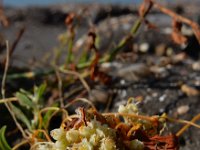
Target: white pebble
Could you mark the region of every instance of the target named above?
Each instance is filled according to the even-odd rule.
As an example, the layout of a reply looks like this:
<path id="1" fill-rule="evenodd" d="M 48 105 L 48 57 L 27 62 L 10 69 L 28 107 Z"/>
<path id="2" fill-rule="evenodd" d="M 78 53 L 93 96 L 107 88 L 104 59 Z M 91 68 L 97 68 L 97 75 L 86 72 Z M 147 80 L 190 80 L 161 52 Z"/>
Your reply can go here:
<path id="1" fill-rule="evenodd" d="M 189 106 L 187 105 L 183 105 L 177 108 L 177 113 L 180 115 L 182 115 L 188 112 L 189 110 Z"/>
<path id="2" fill-rule="evenodd" d="M 198 71 L 200 71 L 200 62 L 196 62 L 192 64 L 192 66 L 193 70 Z"/>
<path id="3" fill-rule="evenodd" d="M 147 43 L 143 43 L 139 46 L 139 50 L 144 53 L 148 51 L 149 49 L 149 44 Z"/>
<path id="4" fill-rule="evenodd" d="M 164 96 L 163 94 L 160 98 L 159 96 L 159 101 L 162 102 L 166 99 L 166 98 L 167 97 L 165 93 Z"/>

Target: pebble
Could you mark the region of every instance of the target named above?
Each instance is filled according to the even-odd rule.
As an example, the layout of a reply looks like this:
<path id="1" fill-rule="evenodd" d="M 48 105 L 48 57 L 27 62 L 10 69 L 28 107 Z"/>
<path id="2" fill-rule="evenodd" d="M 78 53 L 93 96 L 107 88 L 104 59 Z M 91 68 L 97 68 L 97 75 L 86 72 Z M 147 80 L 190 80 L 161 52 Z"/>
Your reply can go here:
<path id="1" fill-rule="evenodd" d="M 169 56 L 173 56 L 174 55 L 174 51 L 173 48 L 169 47 L 166 49 L 166 55 Z"/>
<path id="2" fill-rule="evenodd" d="M 200 71 L 200 61 L 193 63 L 192 66 L 193 70 L 198 71 Z"/>
<path id="3" fill-rule="evenodd" d="M 200 79 L 198 79 L 194 82 L 195 86 L 200 86 Z"/>
<path id="4" fill-rule="evenodd" d="M 159 110 L 160 113 L 163 113 L 164 111 L 163 107 L 162 109 L 161 107 Z"/>
<path id="5" fill-rule="evenodd" d="M 181 29 L 182 34 L 186 36 L 192 36 L 194 34 L 192 29 L 191 28 L 184 25 Z"/>
<path id="6" fill-rule="evenodd" d="M 156 46 L 155 51 L 156 55 L 159 56 L 163 56 L 165 54 L 166 48 L 166 44 L 162 43 L 163 44 L 158 44 L 160 45 Z"/>
<path id="7" fill-rule="evenodd" d="M 157 96 L 158 98 L 158 94 L 159 93 L 156 92 L 152 93 L 152 97 L 156 98 Z"/>
<path id="8" fill-rule="evenodd" d="M 166 34 L 167 34 L 167 35 L 172 33 L 172 29 L 169 27 L 167 27 L 161 30 L 161 33 Z"/>
<path id="9" fill-rule="evenodd" d="M 152 100 L 152 97 L 150 96 L 146 96 L 143 102 L 145 104 Z"/>
<path id="10" fill-rule="evenodd" d="M 121 89 L 117 91 L 118 98 L 121 99 L 127 99 L 127 95 L 128 95 L 126 90 L 122 89 Z"/>
<path id="11" fill-rule="evenodd" d="M 97 89 L 92 89 L 90 94 L 89 99 L 94 102 L 96 102 L 103 103 L 103 104 L 107 103 L 109 96 L 109 92 L 105 90 Z"/>
<path id="12" fill-rule="evenodd" d="M 141 45 L 140 43 L 139 50 L 140 52 L 145 53 L 149 50 L 150 46 L 148 43 L 142 43 Z"/>
<path id="13" fill-rule="evenodd" d="M 181 91 L 187 95 L 188 96 L 196 96 L 200 95 L 200 91 L 193 87 L 185 84 L 181 86 Z"/>
<path id="14" fill-rule="evenodd" d="M 129 30 L 131 27 L 131 25 L 129 24 L 122 24 L 123 31 L 124 30 Z"/>
<path id="15" fill-rule="evenodd" d="M 167 95 L 165 94 L 163 95 L 160 97 L 159 96 L 159 101 L 162 102 L 166 99 Z"/>
<path id="16" fill-rule="evenodd" d="M 122 79 L 121 81 L 120 79 L 120 84 L 123 85 L 127 84 L 126 83 L 126 81 Z"/>
<path id="17" fill-rule="evenodd" d="M 113 75 L 117 76 L 129 81 L 137 81 L 143 77 L 146 77 L 150 75 L 150 71 L 147 65 L 146 65 L 142 63 L 139 63 L 135 64 L 126 64 L 121 67 L 122 68 L 117 68 L 115 72 L 113 72 Z"/>
<path id="18" fill-rule="evenodd" d="M 172 62 L 175 64 L 180 62 L 185 61 L 186 57 L 186 54 L 184 53 L 180 53 L 175 55 L 172 57 Z"/>
<path id="19" fill-rule="evenodd" d="M 102 64 L 100 69 L 102 70 L 100 71 L 112 72 L 116 72 L 116 70 L 120 70 L 118 69 L 122 68 L 123 64 L 116 62 L 106 62 Z"/>
<path id="20" fill-rule="evenodd" d="M 190 109 L 188 105 L 181 105 L 183 106 L 179 106 L 177 109 L 177 111 L 178 115 L 182 115 L 187 113 L 189 110 Z"/>
<path id="21" fill-rule="evenodd" d="M 156 75 L 156 77 L 163 78 L 167 77 L 169 74 L 169 73 L 166 69 L 165 67 L 152 66 L 151 68 L 150 66 L 150 71 Z"/>

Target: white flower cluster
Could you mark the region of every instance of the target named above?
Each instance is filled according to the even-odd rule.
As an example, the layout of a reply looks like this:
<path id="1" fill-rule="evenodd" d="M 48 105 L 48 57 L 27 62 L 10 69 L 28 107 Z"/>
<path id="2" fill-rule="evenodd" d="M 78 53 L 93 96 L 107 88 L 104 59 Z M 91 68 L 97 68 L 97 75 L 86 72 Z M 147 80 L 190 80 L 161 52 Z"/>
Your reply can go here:
<path id="1" fill-rule="evenodd" d="M 51 131 L 51 135 L 55 141 L 55 143 L 50 143 L 46 142 L 46 144 L 41 143 L 37 143 L 37 147 L 36 148 L 30 150 L 118 150 L 116 141 L 117 141 L 118 136 L 117 138 L 116 132 L 117 133 L 116 129 L 110 128 L 107 124 L 103 124 L 95 119 L 91 119 L 93 120 L 87 121 L 87 125 L 83 125 L 78 128 L 79 129 L 72 128 L 66 131 L 65 129 L 61 127 L 57 129 L 55 129 Z M 119 112 L 124 113 L 132 113 L 137 114 L 138 112 L 137 106 L 134 104 L 128 104 L 125 106 L 120 106 L 119 108 Z M 131 141 L 130 141 L 128 145 L 130 150 L 143 150 L 144 148 L 144 144 L 140 141 L 136 139 Z M 129 118 L 128 122 L 124 122 L 127 123 L 131 121 L 135 121 L 137 120 L 132 120 Z M 123 144 L 123 141 L 119 141 L 122 142 Z"/>
<path id="2" fill-rule="evenodd" d="M 153 128 L 152 123 L 146 120 L 136 118 L 132 117 L 124 116 L 123 119 L 124 117 L 124 122 L 127 124 L 140 124 L 142 129 L 145 131 L 147 131 Z M 128 104 L 124 106 L 125 105 L 120 105 L 118 109 L 119 114 L 120 113 L 133 114 L 140 115 L 139 109 L 138 108 L 136 104 L 134 103 L 128 103 Z"/>
<path id="3" fill-rule="evenodd" d="M 87 126 L 82 126 L 78 129 L 73 129 L 73 128 L 67 131 L 66 131 L 62 128 L 55 129 L 51 131 L 51 135 L 56 141 L 53 148 L 50 150 L 64 150 L 68 149 L 73 150 L 93 150 L 97 149 L 102 150 L 116 150 L 116 146 L 115 141 L 116 137 L 115 130 L 111 128 L 104 124 L 103 126 L 99 121 L 93 120 L 92 121 L 87 123 Z M 37 149 L 40 150 L 42 149 Z"/>
<path id="4" fill-rule="evenodd" d="M 138 108 L 136 105 L 137 104 L 131 103 L 129 104 L 128 104 L 124 106 L 125 105 L 120 105 L 118 109 L 118 112 L 121 113 L 131 113 L 138 114 L 139 113 Z"/>
<path id="5" fill-rule="evenodd" d="M 120 105 L 118 109 L 119 114 L 120 113 L 135 114 L 139 114 L 139 111 L 137 106 L 135 105 L 137 104 L 131 103 L 128 104 L 124 106 L 125 105 Z M 126 123 L 132 123 L 136 121 L 137 121 L 137 119 L 130 117 L 124 117 L 125 124 Z"/>

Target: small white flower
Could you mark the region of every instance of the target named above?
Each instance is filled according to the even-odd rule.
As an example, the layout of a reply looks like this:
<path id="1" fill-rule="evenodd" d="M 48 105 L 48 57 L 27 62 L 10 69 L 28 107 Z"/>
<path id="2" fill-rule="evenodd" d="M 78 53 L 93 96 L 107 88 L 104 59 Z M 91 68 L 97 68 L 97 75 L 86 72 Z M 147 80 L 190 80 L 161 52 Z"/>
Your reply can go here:
<path id="1" fill-rule="evenodd" d="M 114 141 L 112 139 L 108 138 L 104 138 L 101 140 L 101 144 L 99 150 L 116 150 L 116 145 Z"/>
<path id="2" fill-rule="evenodd" d="M 67 131 L 66 136 L 67 141 L 69 141 L 71 143 L 76 143 L 80 141 L 80 134 L 78 130 L 70 129 L 71 130 Z"/>
<path id="3" fill-rule="evenodd" d="M 60 128 L 56 129 L 55 129 L 50 132 L 50 133 L 54 140 L 59 140 L 63 138 L 65 138 L 65 133 L 64 129 Z"/>

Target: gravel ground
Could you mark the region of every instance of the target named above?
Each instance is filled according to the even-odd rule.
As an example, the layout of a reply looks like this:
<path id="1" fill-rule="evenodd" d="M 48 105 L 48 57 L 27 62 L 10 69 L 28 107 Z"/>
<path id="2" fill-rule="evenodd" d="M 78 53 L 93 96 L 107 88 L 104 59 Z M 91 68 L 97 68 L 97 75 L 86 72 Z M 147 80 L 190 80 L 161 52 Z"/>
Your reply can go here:
<path id="1" fill-rule="evenodd" d="M 117 59 L 119 64 L 123 64 L 123 68 L 131 67 L 133 69 L 121 74 L 120 68 L 113 68 L 113 72 L 118 70 L 119 76 L 115 76 L 117 79 L 111 90 L 117 96 L 113 100 L 111 106 L 111 110 L 116 110 L 119 104 L 125 103 L 129 97 L 142 97 L 143 101 L 139 105 L 143 113 L 151 115 L 161 114 L 165 112 L 172 117 L 190 120 L 196 115 L 200 113 L 200 66 L 200 58 L 195 58 L 185 51 L 187 56 L 177 63 L 170 63 L 162 64 L 162 60 L 169 60 L 174 56 L 184 52 L 187 46 L 183 48 L 173 44 L 169 37 L 166 33 L 171 24 L 171 19 L 162 15 L 155 11 L 149 17 L 149 19 L 160 26 L 159 32 L 150 30 L 147 31 L 145 27 L 141 29 L 132 44 L 133 50 L 127 50 L 123 52 L 121 56 Z M 101 37 L 103 36 L 100 48 L 105 50 L 116 44 L 122 36 L 127 34 L 132 24 L 137 17 L 135 6 L 103 6 L 93 4 L 93 7 L 89 8 L 85 5 L 55 6 L 51 6 L 43 8 L 38 7 L 22 8 L 7 8 L 5 12 L 11 22 L 11 26 L 6 29 L 0 28 L 0 33 L 12 43 L 14 41 L 16 34 L 23 25 L 27 28 L 12 57 L 12 66 L 32 69 L 43 66 L 48 67 L 46 62 L 50 62 L 53 56 L 53 49 L 59 45 L 57 38 L 58 34 L 65 32 L 66 28 L 63 22 L 66 15 L 75 8 L 82 10 L 87 10 L 81 20 L 81 25 L 77 31 L 77 37 L 84 37 L 88 30 L 89 15 L 96 26 L 98 32 Z M 191 126 L 183 135 L 180 139 L 180 150 L 200 150 L 200 130 Z M 197 5 L 188 4 L 185 8 L 178 4 L 171 6 L 174 10 L 180 11 L 183 15 L 198 21 L 200 14 Z M 169 127 L 175 134 L 182 125 L 178 124 L 170 124 Z M 192 92 L 183 89 L 183 85 L 197 91 L 197 94 L 189 94 Z M 134 66 L 138 64 L 141 64 L 148 68 L 146 74 L 144 68 L 138 68 Z M 170 53 L 170 48 L 174 50 L 173 54 L 167 55 L 164 49 L 168 49 Z M 194 55 L 199 56 L 200 49 L 197 49 Z M 157 72 L 150 70 L 153 66 L 157 68 Z M 158 48 L 159 44 L 164 44 L 165 48 Z M 197 68 L 192 67 L 196 62 Z M 116 43 L 110 43 L 107 41 L 113 41 Z M 4 53 L 2 52 L 1 59 Z M 146 46 L 147 48 L 141 48 Z"/>

